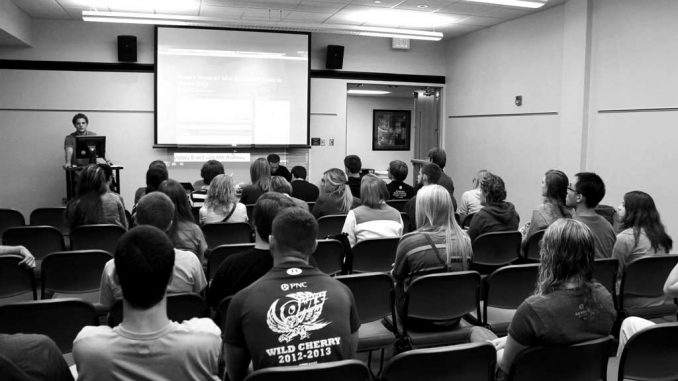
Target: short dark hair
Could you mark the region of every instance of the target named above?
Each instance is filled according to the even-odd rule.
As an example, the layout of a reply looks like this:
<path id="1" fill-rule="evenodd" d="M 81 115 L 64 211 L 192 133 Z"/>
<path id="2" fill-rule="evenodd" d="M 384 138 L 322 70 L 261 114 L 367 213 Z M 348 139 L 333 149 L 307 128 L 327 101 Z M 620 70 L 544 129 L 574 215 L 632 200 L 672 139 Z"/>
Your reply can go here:
<path id="1" fill-rule="evenodd" d="M 429 150 L 427 155 L 429 159 L 431 159 L 432 162 L 436 164 L 442 169 L 445 167 L 446 163 L 446 153 L 444 150 L 437 147 L 434 147 Z"/>
<path id="2" fill-rule="evenodd" d="M 433 163 L 426 163 L 421 167 L 422 174 L 427 176 L 429 184 L 438 184 L 440 178 L 442 174 L 442 170 L 437 164 Z"/>
<path id="3" fill-rule="evenodd" d="M 408 167 L 406 163 L 400 160 L 395 160 L 390 162 L 389 167 L 389 172 L 393 179 L 400 181 L 404 181 L 407 177 L 408 173 Z"/>
<path id="4" fill-rule="evenodd" d="M 291 171 L 291 173 L 295 179 L 296 178 L 306 179 L 307 175 L 307 172 L 305 168 L 301 166 L 294 166 Z"/>
<path id="5" fill-rule="evenodd" d="M 269 154 L 267 157 L 267 161 L 271 163 L 278 163 L 280 162 L 280 158 L 279 155 L 275 154 Z"/>
<path id="6" fill-rule="evenodd" d="M 294 202 L 288 197 L 280 193 L 268 192 L 259 197 L 254 207 L 252 217 L 257 234 L 265 241 L 268 242 L 272 229 L 273 220 L 281 210 L 295 206 Z"/>
<path id="7" fill-rule="evenodd" d="M 157 190 L 162 182 L 168 179 L 168 173 L 167 168 L 157 165 L 149 168 L 146 173 L 146 193 L 150 193 Z"/>
<path id="8" fill-rule="evenodd" d="M 173 272 L 175 256 L 174 249 L 167 235 L 156 227 L 147 225 L 132 228 L 118 240 L 114 258 L 115 268 L 122 291 L 123 297 L 132 307 L 140 309 L 148 309 L 159 303 L 164 297 Z"/>
<path id="9" fill-rule="evenodd" d="M 585 199 L 585 205 L 589 208 L 595 208 L 601 201 L 604 197 L 606 192 L 605 185 L 601 177 L 595 173 L 591 172 L 581 172 L 576 174 L 575 175 L 577 180 L 574 186 L 576 192 L 582 195 Z"/>
<path id="10" fill-rule="evenodd" d="M 494 174 L 490 173 L 481 181 L 480 188 L 485 194 L 485 198 L 487 203 L 498 202 L 503 202 L 506 198 L 506 194 L 505 185 L 502 178 Z"/>
<path id="11" fill-rule="evenodd" d="M 347 170 L 351 173 L 359 173 L 362 167 L 362 165 L 360 157 L 356 155 L 349 155 L 345 157 L 344 161 L 344 165 Z"/>
<path id="12" fill-rule="evenodd" d="M 164 231 L 167 230 L 173 220 L 175 211 L 175 207 L 173 202 L 165 193 L 159 192 L 152 192 L 142 197 L 137 204 L 135 211 L 135 221 L 137 225 L 151 225 Z"/>
<path id="13" fill-rule="evenodd" d="M 209 160 L 202 165 L 201 172 L 201 176 L 203 179 L 205 185 L 209 185 L 215 176 L 225 173 L 224 167 L 222 163 L 216 160 Z"/>
<path id="14" fill-rule="evenodd" d="M 298 207 L 292 207 L 281 211 L 275 218 L 272 225 L 272 234 L 275 239 L 276 245 L 275 249 L 291 249 L 304 254 L 306 258 L 311 255 L 315 247 L 318 228 L 318 224 L 315 218 L 307 211 Z"/>
<path id="15" fill-rule="evenodd" d="M 85 114 L 81 113 L 78 113 L 74 115 L 72 119 L 72 123 L 75 127 L 75 125 L 78 119 L 85 119 L 85 120 L 88 125 L 89 121 L 88 118 Z"/>

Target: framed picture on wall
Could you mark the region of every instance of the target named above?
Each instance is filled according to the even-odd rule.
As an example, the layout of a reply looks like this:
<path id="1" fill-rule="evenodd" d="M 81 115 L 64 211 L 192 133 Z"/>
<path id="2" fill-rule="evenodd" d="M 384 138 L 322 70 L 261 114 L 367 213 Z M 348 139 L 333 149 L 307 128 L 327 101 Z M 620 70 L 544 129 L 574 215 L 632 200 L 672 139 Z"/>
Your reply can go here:
<path id="1" fill-rule="evenodd" d="M 373 132 L 372 151 L 382 150 L 391 151 L 410 150 L 411 116 L 411 111 L 407 110 L 375 110 L 373 112 Z"/>

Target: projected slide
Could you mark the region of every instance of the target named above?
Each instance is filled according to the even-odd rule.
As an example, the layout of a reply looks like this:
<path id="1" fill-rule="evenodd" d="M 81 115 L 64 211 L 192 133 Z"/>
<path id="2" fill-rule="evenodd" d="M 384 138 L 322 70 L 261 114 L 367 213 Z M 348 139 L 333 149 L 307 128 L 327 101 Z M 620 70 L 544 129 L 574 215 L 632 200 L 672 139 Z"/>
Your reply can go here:
<path id="1" fill-rule="evenodd" d="M 157 27 L 156 80 L 156 145 L 198 146 L 308 145 L 308 132 L 309 34 L 303 34 L 229 30 Z"/>

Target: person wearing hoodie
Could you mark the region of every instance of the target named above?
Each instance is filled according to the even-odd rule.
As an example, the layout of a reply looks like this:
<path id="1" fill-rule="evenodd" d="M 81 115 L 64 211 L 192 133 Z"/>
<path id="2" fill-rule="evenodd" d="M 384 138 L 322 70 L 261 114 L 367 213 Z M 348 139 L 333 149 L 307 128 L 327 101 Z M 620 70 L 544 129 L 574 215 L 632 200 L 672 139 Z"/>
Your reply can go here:
<path id="1" fill-rule="evenodd" d="M 492 174 L 488 174 L 483 180 L 480 185 L 481 194 L 480 198 L 483 208 L 475 214 L 467 233 L 473 242 L 477 236 L 485 233 L 503 231 L 517 231 L 520 219 L 513 204 L 505 201 L 506 193 L 504 182 L 499 176 Z"/>

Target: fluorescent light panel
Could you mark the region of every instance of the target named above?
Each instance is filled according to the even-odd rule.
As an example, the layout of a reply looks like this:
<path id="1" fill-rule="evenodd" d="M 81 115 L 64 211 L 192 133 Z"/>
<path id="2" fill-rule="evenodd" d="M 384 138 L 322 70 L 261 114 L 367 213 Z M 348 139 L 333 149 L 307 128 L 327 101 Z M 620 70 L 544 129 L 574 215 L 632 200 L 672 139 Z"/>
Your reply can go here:
<path id="1" fill-rule="evenodd" d="M 355 89 L 354 89 L 349 89 L 347 94 L 360 95 L 381 95 L 388 94 L 392 93 L 390 91 L 378 90 Z"/>
<path id="2" fill-rule="evenodd" d="M 546 4 L 547 0 L 539 1 L 541 0 L 465 0 L 467 1 L 483 3 L 511 6 L 529 8 L 539 8 Z"/>

